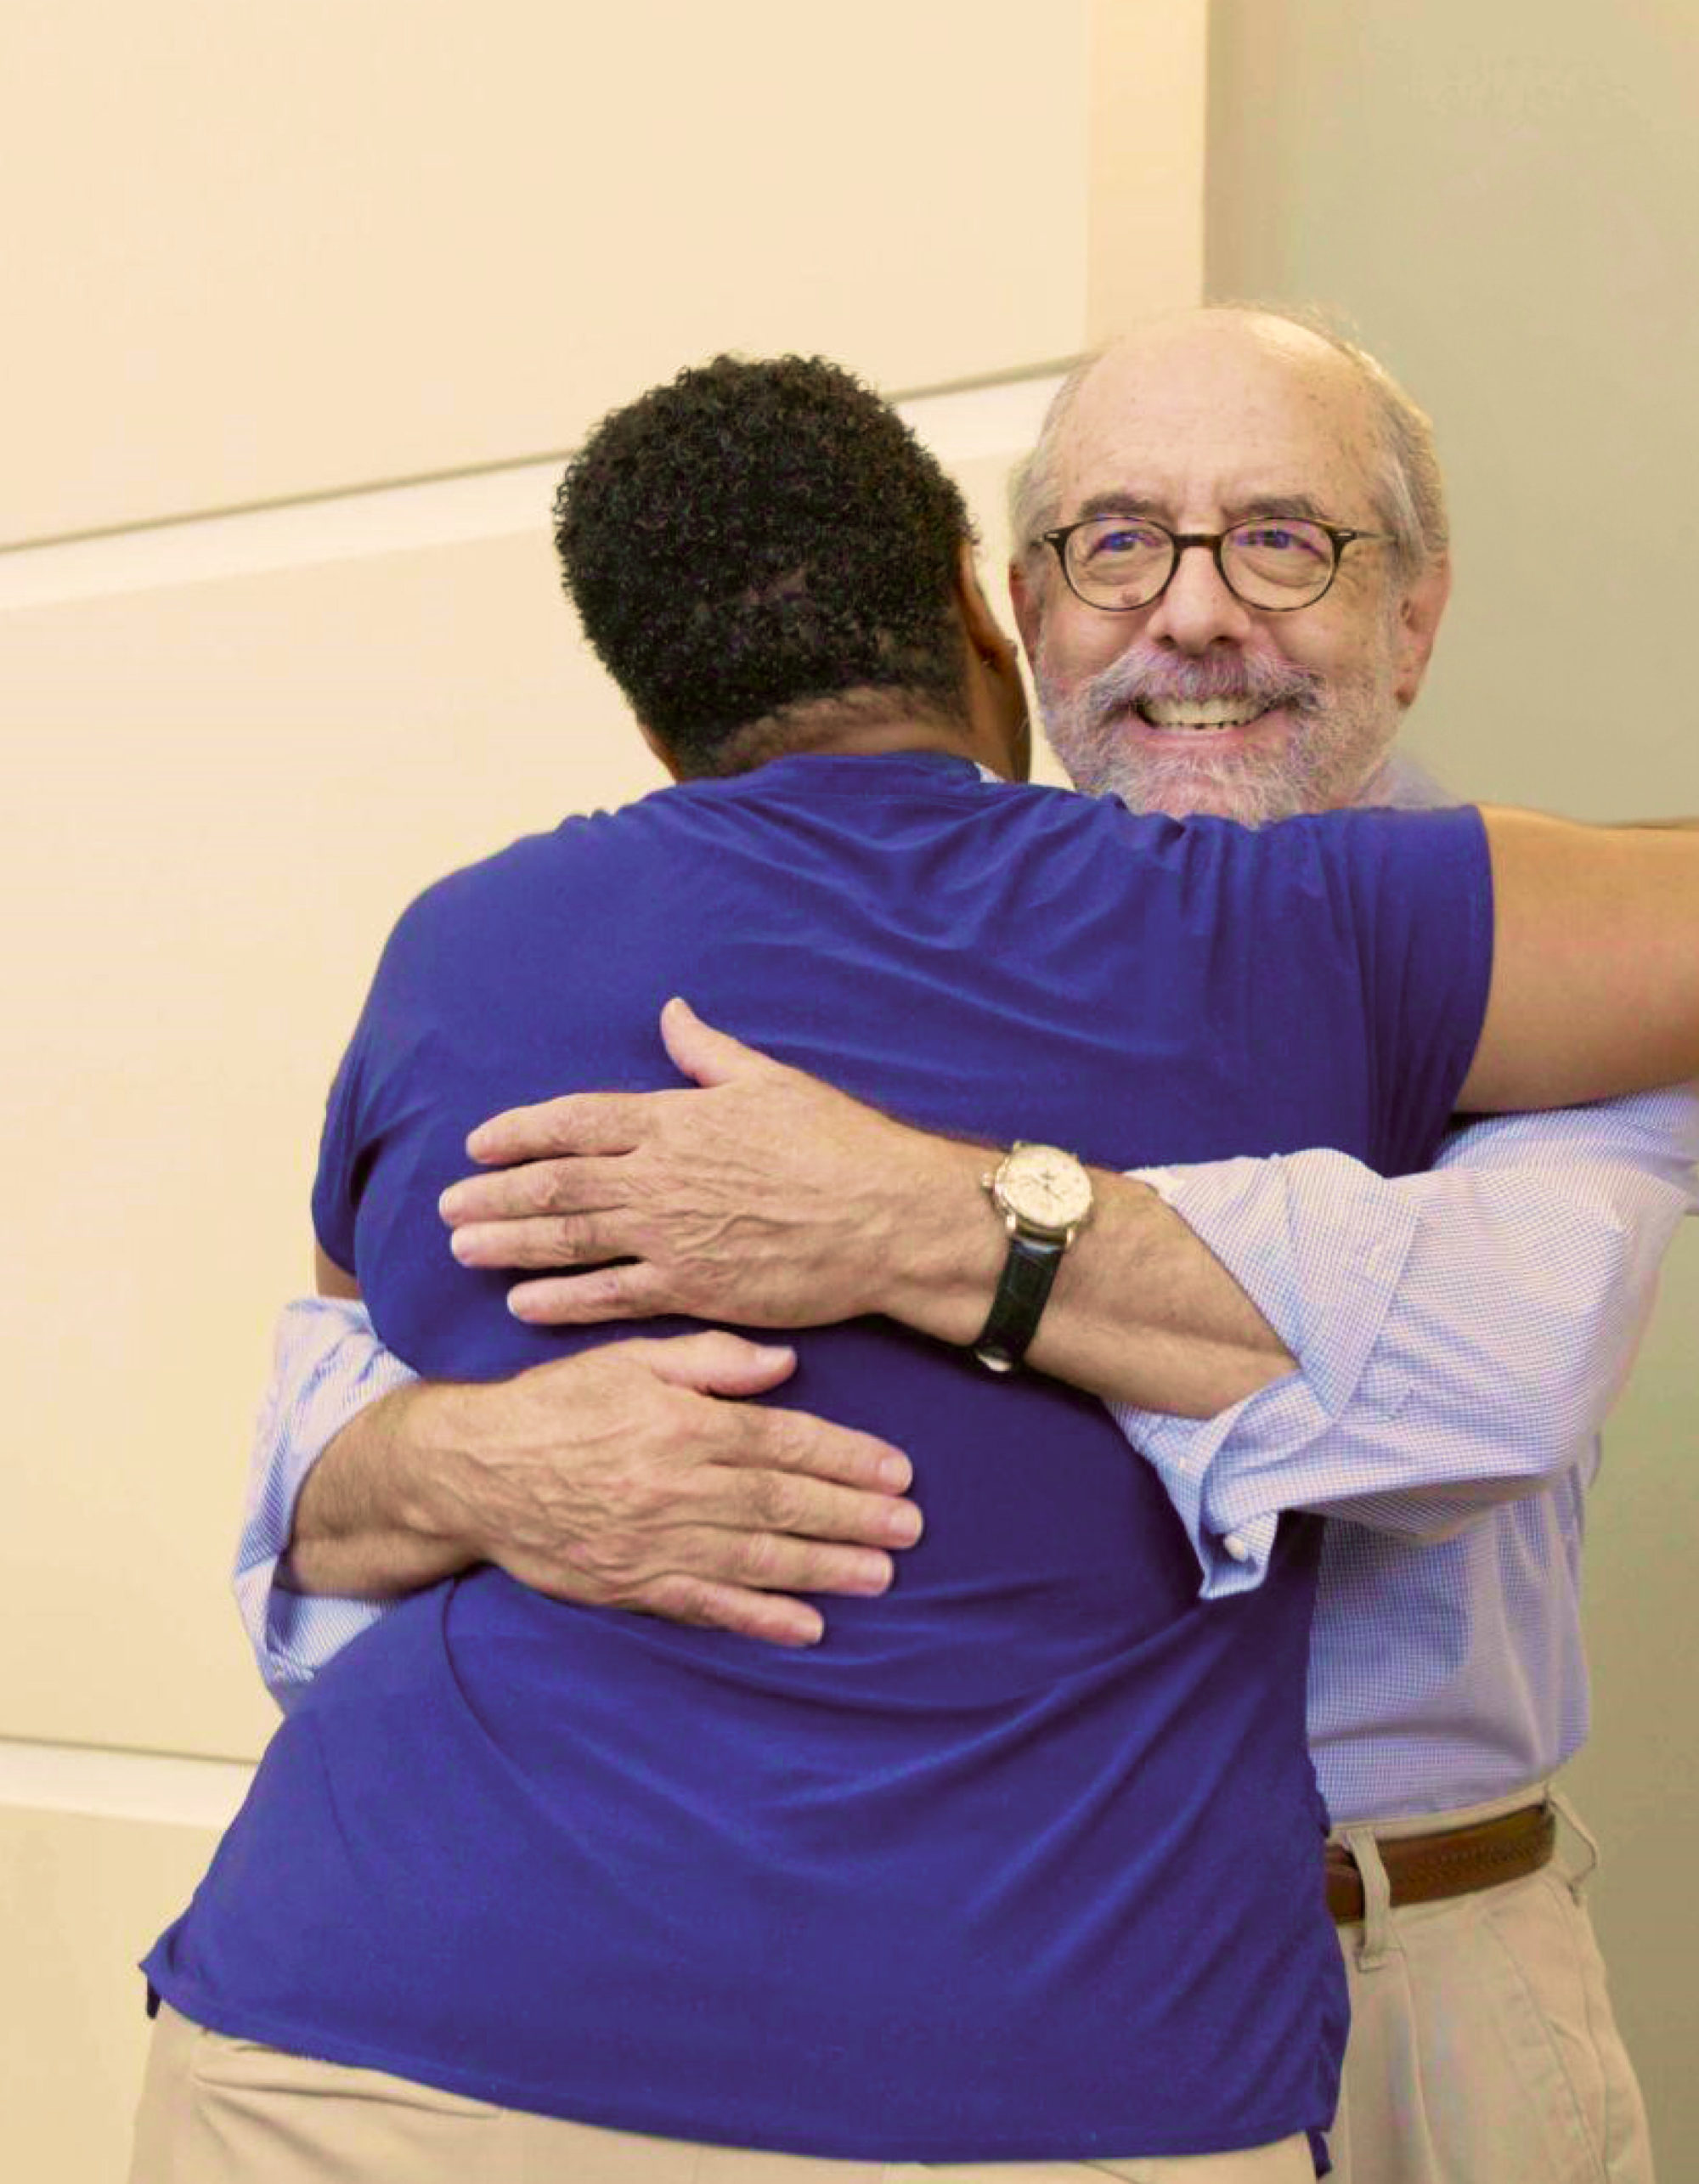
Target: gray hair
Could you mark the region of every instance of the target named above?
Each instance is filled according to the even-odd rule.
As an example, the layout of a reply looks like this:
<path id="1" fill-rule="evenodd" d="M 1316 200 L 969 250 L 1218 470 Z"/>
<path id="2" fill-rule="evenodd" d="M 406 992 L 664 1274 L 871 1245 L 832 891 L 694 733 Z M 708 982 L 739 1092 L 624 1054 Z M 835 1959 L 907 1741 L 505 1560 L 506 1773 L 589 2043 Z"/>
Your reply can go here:
<path id="1" fill-rule="evenodd" d="M 1442 558 L 1448 546 L 1448 529 L 1443 483 L 1431 420 L 1394 377 L 1369 352 L 1345 335 L 1318 310 L 1228 302 L 1205 307 L 1205 314 L 1269 319 L 1308 331 L 1347 362 L 1368 398 L 1377 443 L 1377 474 L 1370 485 L 1379 517 L 1393 537 L 1400 576 L 1409 584 Z M 1015 557 L 1030 566 L 1042 559 L 1040 539 L 1060 517 L 1059 456 L 1062 437 L 1082 385 L 1111 345 L 1105 345 L 1084 357 L 1070 370 L 1048 406 L 1035 448 L 1011 474 L 1008 492 L 1010 536 Z"/>

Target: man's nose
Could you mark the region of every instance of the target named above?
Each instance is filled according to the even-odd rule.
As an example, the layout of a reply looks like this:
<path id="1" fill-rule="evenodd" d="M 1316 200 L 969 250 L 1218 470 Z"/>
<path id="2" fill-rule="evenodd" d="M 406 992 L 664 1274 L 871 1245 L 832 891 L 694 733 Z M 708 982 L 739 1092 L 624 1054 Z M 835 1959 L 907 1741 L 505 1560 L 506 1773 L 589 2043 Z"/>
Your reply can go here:
<path id="1" fill-rule="evenodd" d="M 1251 632 L 1250 612 L 1226 585 L 1211 549 L 1204 545 L 1181 548 L 1167 587 L 1151 611 L 1145 633 L 1148 640 L 1166 643 L 1187 654 L 1201 654 L 1218 641 L 1243 642 Z"/>

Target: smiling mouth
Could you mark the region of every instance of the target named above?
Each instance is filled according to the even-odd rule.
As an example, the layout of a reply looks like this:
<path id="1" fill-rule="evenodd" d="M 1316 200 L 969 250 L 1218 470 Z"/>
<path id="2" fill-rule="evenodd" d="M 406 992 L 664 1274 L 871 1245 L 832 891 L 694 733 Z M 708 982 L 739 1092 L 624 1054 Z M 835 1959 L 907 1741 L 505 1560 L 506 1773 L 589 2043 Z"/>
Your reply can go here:
<path id="1" fill-rule="evenodd" d="M 1245 697 L 1187 702 L 1149 699 L 1137 702 L 1134 710 L 1145 724 L 1160 731 L 1191 732 L 1236 728 L 1249 725 L 1275 708 L 1264 702 Z"/>

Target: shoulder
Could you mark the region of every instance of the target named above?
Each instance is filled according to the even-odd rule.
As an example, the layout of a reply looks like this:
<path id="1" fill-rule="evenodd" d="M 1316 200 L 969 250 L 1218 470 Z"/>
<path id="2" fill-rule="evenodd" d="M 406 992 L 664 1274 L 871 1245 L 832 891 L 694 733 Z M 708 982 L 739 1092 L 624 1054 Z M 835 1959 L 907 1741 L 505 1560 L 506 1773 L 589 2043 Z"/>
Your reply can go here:
<path id="1" fill-rule="evenodd" d="M 1382 896 L 1405 902 L 1413 895 L 1459 889 L 1484 896 L 1490 886 L 1490 859 L 1485 827 L 1479 809 L 1469 805 L 1433 809 L 1354 808 L 1296 815 L 1252 831 L 1218 819 L 1188 821 L 1188 829 L 1233 865 L 1264 865 L 1270 875 L 1311 879 L 1329 874 L 1364 901 Z"/>
<path id="2" fill-rule="evenodd" d="M 625 806 L 567 815 L 551 827 L 518 838 L 498 850 L 455 868 L 426 885 L 403 910 L 392 930 L 389 948 L 404 955 L 438 945 L 448 934 L 468 932 L 531 911 L 543 895 L 590 876 L 607 856 L 620 855 L 657 814 L 652 810 L 680 796 L 681 791 L 668 787 Z"/>

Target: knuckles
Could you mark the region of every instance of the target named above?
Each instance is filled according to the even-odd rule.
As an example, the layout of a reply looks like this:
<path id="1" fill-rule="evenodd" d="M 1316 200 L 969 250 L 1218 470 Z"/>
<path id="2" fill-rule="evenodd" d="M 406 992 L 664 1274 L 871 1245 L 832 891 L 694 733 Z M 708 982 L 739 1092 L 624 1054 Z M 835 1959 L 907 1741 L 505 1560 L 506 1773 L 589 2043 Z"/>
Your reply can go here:
<path id="1" fill-rule="evenodd" d="M 652 1574 L 645 1562 L 641 1535 L 615 1528 L 603 1528 L 574 1541 L 563 1558 L 582 1590 L 594 1603 L 618 1606 Z"/>
<path id="2" fill-rule="evenodd" d="M 526 1195 L 529 1202 L 516 1210 L 543 1215 L 562 1215 L 573 1211 L 573 1165 L 568 1160 L 551 1160 L 533 1172 Z"/>
<path id="3" fill-rule="evenodd" d="M 751 1510 L 755 1521 L 771 1531 L 782 1533 L 799 1532 L 806 1529 L 806 1496 L 804 1482 L 784 1475 L 769 1472 L 759 1474 L 752 1481 Z"/>
<path id="4" fill-rule="evenodd" d="M 548 1220 L 539 1232 L 535 1244 L 528 1256 L 528 1263 L 539 1267 L 569 1265 L 590 1253 L 595 1244 L 590 1224 L 583 1216 L 559 1216 Z"/>
<path id="5" fill-rule="evenodd" d="M 775 1588 L 794 1581 L 789 1565 L 795 1560 L 786 1542 L 766 1532 L 744 1536 L 737 1541 L 736 1551 L 737 1576 L 743 1582 L 759 1588 Z"/>
<path id="6" fill-rule="evenodd" d="M 625 1522 L 653 1530 L 676 1521 L 678 1511 L 677 1481 L 669 1470 L 647 1467 L 627 1472 L 622 1481 L 618 1498 Z"/>

